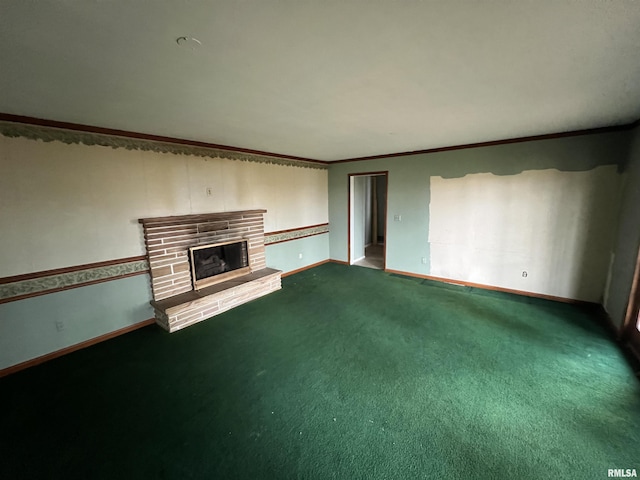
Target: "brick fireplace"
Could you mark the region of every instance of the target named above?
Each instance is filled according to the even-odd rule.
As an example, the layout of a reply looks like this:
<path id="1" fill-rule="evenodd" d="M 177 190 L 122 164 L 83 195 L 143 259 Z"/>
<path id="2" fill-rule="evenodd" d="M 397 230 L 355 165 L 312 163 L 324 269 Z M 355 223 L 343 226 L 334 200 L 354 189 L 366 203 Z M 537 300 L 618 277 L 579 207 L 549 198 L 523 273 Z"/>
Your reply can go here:
<path id="1" fill-rule="evenodd" d="M 170 332 L 178 330 L 216 315 L 237 306 L 281 288 L 281 271 L 266 268 L 263 215 L 267 210 L 241 211 L 140 219 L 143 229 L 150 270 L 153 299 L 151 303 L 154 309 L 157 323 Z M 246 241 L 247 267 L 237 275 L 227 275 L 223 280 L 203 288 L 194 289 L 195 284 L 190 263 L 190 248 L 228 243 Z"/>

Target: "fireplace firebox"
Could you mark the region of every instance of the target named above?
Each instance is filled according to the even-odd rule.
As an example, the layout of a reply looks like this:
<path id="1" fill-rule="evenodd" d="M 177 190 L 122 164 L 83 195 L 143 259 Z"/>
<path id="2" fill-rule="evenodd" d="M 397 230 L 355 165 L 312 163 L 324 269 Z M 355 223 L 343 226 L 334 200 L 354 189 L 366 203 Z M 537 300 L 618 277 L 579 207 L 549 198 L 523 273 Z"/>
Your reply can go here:
<path id="1" fill-rule="evenodd" d="M 220 282 L 229 280 L 235 277 L 245 275 L 251 272 L 248 259 L 247 242 L 245 241 L 228 242 L 192 247 L 189 250 L 191 269 L 194 290 L 199 290 L 203 288 Z"/>

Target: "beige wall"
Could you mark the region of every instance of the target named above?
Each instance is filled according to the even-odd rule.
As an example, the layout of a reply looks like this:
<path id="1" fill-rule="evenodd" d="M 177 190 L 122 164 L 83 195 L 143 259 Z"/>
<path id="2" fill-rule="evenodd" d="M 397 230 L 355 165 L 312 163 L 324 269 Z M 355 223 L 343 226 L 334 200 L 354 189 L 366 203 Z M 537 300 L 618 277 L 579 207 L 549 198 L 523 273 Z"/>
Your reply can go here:
<path id="1" fill-rule="evenodd" d="M 0 136 L 0 254 L 1 277 L 145 254 L 141 229 L 137 218 L 259 208 L 267 209 L 264 228 L 267 232 L 313 225 L 327 222 L 327 170 L 322 170 L 225 159 L 218 159 L 91 146 L 38 141 Z M 207 196 L 206 187 L 212 187 L 212 196 Z"/>
<path id="2" fill-rule="evenodd" d="M 553 169 L 526 171 L 516 175 L 502 176 L 485 173 L 447 179 L 437 176 L 431 178 L 431 195 L 429 231 L 431 274 L 441 277 L 575 299 L 599 301 L 603 291 L 616 224 L 615 212 L 619 201 L 620 177 L 614 164 L 586 171 L 564 172 Z"/>

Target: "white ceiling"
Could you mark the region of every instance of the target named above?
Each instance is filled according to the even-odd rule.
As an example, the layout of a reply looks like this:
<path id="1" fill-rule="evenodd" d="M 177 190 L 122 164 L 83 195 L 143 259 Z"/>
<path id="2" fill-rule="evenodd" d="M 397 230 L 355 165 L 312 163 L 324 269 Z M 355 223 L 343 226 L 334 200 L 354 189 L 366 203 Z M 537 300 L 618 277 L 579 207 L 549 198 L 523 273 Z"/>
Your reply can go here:
<path id="1" fill-rule="evenodd" d="M 322 160 L 335 160 L 630 123 L 640 117 L 640 0 L 439 1 L 363 0 L 221 0 L 199 1 L 157 0 L 0 0 L 0 112 L 180 138 Z M 176 45 L 179 36 L 195 36 L 203 45 L 194 50 Z"/>

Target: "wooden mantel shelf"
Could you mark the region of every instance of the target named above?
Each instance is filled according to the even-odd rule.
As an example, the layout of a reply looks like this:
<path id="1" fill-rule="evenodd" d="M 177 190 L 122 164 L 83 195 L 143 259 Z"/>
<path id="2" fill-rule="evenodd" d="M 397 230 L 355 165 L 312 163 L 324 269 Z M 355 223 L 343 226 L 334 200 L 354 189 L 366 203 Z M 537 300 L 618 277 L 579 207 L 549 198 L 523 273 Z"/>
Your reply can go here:
<path id="1" fill-rule="evenodd" d="M 142 225 L 155 227 L 159 226 L 174 225 L 182 223 L 196 223 L 214 221 L 233 219 L 247 215 L 247 216 L 266 213 L 266 210 L 262 209 L 257 209 L 255 210 L 249 210 L 199 214 L 195 214 L 175 216 L 160 217 L 142 218 L 138 220 Z"/>

